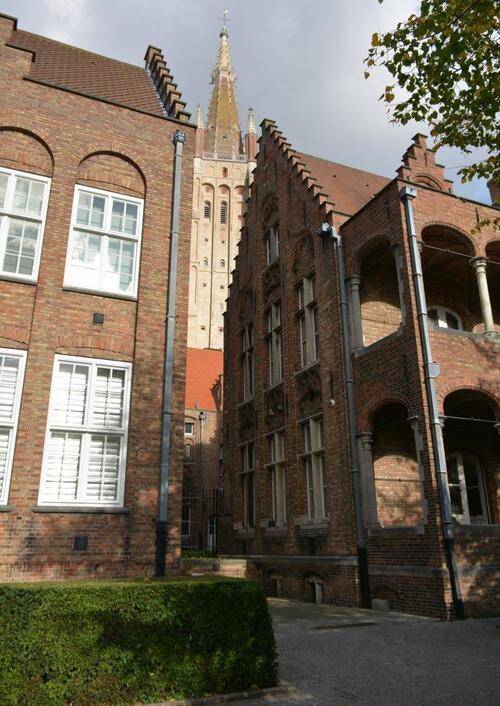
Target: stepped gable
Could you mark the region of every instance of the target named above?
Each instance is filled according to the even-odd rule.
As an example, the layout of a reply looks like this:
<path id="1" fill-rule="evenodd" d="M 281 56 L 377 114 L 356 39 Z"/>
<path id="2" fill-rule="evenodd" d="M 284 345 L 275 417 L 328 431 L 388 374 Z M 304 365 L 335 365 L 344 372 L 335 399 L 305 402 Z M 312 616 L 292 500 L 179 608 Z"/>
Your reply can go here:
<path id="1" fill-rule="evenodd" d="M 170 110 L 170 104 L 166 104 L 147 72 L 144 68 L 103 56 L 22 30 L 14 29 L 7 46 L 33 53 L 33 61 L 30 72 L 27 78 L 60 88 L 72 91 L 161 117 L 171 116 L 187 122 L 189 114 L 182 114 L 184 104 L 176 105 L 174 111 Z"/>
<path id="2" fill-rule="evenodd" d="M 352 215 L 361 208 L 378 192 L 391 181 L 385 177 L 303 153 L 295 151 L 282 135 L 273 121 L 265 120 L 260 126 L 278 143 L 282 151 L 304 183 L 312 190 L 314 196 L 324 208 L 325 215 L 332 212 L 336 212 L 345 215 Z"/>
<path id="3" fill-rule="evenodd" d="M 405 180 L 442 191 L 453 192 L 453 182 L 444 176 L 444 166 L 435 162 L 435 150 L 427 147 L 426 136 L 418 132 L 413 138 L 413 142 L 403 156 L 402 160 L 403 164 L 398 168 L 397 173 L 398 177 Z"/>

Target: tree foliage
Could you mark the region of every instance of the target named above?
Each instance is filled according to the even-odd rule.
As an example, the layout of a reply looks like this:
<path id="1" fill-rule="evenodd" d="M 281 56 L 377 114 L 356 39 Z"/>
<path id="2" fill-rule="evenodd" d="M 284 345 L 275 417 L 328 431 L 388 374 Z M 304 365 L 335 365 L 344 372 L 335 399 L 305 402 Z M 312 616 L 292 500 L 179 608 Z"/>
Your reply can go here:
<path id="1" fill-rule="evenodd" d="M 395 81 L 386 87 L 380 98 L 388 104 L 393 122 L 405 124 L 412 120 L 429 123 L 437 147 L 443 145 L 458 148 L 468 154 L 475 148 L 487 148 L 489 156 L 458 170 L 464 182 L 476 177 L 500 180 L 500 132 L 499 128 L 500 102 L 500 4 L 495 0 L 422 0 L 420 15 L 413 14 L 404 22 L 400 22 L 395 29 L 386 33 L 374 33 L 366 61 L 368 67 L 385 66 Z M 402 98 L 396 97 L 398 85 L 402 90 Z M 365 77 L 371 72 L 366 68 Z"/>

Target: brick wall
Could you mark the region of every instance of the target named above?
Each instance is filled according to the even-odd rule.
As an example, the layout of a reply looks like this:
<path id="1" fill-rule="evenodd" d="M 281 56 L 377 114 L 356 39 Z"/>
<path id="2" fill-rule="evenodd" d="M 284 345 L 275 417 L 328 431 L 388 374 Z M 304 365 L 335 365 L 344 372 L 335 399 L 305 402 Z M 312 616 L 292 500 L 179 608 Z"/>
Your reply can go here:
<path id="1" fill-rule="evenodd" d="M 0 16 L 0 165 L 50 176 L 52 180 L 38 282 L 34 285 L 0 279 L 0 346 L 28 350 L 27 364 L 7 512 L 0 512 L 0 577 L 10 579 L 145 575 L 153 572 L 160 447 L 164 337 L 169 260 L 173 155 L 172 137 L 179 124 L 26 80 L 33 59 L 30 53 L 5 46 L 13 29 L 12 21 Z M 117 513 L 36 512 L 53 361 L 56 353 L 133 362 L 133 370 L 124 510 Z M 136 301 L 67 290 L 62 288 L 74 189 L 77 182 L 136 196 L 146 194 L 138 294 Z M 179 558 L 183 447 L 183 410 L 194 129 L 183 124 L 187 136 L 182 187 L 174 369 L 172 450 L 169 494 L 170 526 L 168 561 L 173 566 Z M 76 534 L 88 536 L 88 551 L 73 552 L 73 539 Z M 104 325 L 93 325 L 93 312 L 104 313 Z"/>

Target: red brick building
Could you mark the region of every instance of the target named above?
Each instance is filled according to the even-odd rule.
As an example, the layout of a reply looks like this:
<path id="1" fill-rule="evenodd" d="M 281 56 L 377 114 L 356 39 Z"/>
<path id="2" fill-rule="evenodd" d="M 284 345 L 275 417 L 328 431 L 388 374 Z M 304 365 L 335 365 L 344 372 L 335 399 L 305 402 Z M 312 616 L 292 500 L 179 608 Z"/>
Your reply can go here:
<path id="1" fill-rule="evenodd" d="M 394 609 L 444 617 L 498 609 L 500 566 L 500 344 L 500 238 L 488 227 L 472 235 L 479 220 L 499 213 L 494 208 L 455 196 L 424 137 L 417 134 L 393 180 L 293 151 L 274 123 L 265 120 L 225 321 L 224 425 L 226 494 L 230 494 L 233 513 L 232 551 L 258 566 L 268 593 L 350 605 L 387 600 Z"/>
<path id="2" fill-rule="evenodd" d="M 223 513 L 223 502 L 220 490 L 222 486 L 222 397 L 223 387 L 222 382 L 223 354 L 221 350 L 189 348 L 187 349 L 184 433 L 184 458 L 183 503 L 181 532 L 182 546 L 188 549 L 216 549 L 219 518 Z"/>
<path id="3" fill-rule="evenodd" d="M 0 17 L 0 579 L 151 575 L 162 561 L 167 526 L 167 566 L 175 566 L 179 556 L 182 482 L 185 356 L 194 138 L 195 130 L 159 49 L 147 48 L 145 69 L 107 58 L 20 30 L 14 17 Z"/>

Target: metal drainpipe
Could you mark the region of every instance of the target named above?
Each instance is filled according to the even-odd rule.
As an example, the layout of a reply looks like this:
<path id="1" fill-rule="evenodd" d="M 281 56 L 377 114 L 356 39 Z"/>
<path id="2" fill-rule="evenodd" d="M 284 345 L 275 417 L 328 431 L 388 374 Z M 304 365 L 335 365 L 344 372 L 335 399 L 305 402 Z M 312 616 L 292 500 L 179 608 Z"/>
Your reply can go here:
<path id="1" fill-rule="evenodd" d="M 358 454 L 356 439 L 356 421 L 353 390 L 353 379 L 350 344 L 347 302 L 345 284 L 344 257 L 343 242 L 333 226 L 326 222 L 318 229 L 317 234 L 322 237 L 328 235 L 334 240 L 336 251 L 337 276 L 339 291 L 339 299 L 341 311 L 342 336 L 344 365 L 344 383 L 347 401 L 348 429 L 354 511 L 356 540 L 362 607 L 371 608 L 367 553 L 363 529 Z"/>
<path id="2" fill-rule="evenodd" d="M 413 216 L 412 199 L 417 196 L 417 190 L 412 187 L 403 187 L 400 192 L 400 197 L 404 205 L 406 218 L 413 274 L 413 281 L 417 307 L 417 313 L 424 366 L 424 372 L 430 419 L 431 435 L 437 482 L 439 491 L 442 519 L 444 544 L 450 580 L 455 615 L 457 619 L 465 619 L 465 614 L 455 553 L 451 514 L 447 486 L 447 473 L 445 452 L 443 443 L 441 421 L 439 415 L 434 379 L 439 373 L 439 366 L 433 362 L 428 327 L 427 309 L 420 253 Z"/>
<path id="3" fill-rule="evenodd" d="M 198 479 L 198 494 L 200 526 L 199 539 L 199 548 L 203 550 L 203 539 L 205 532 L 204 503 L 204 430 L 206 417 L 206 413 L 202 410 L 199 414 L 200 432 L 199 458 Z"/>
<path id="4" fill-rule="evenodd" d="M 177 130 L 172 138 L 175 148 L 173 176 L 173 188 L 170 253 L 168 291 L 168 306 L 166 324 L 163 393 L 160 476 L 159 483 L 158 516 L 156 523 L 156 549 L 155 574 L 160 577 L 165 576 L 167 543 L 168 507 L 168 493 L 170 462 L 170 440 L 172 411 L 171 406 L 172 396 L 176 299 L 177 264 L 178 250 L 179 226 L 183 146 L 186 140 L 186 134 Z"/>

